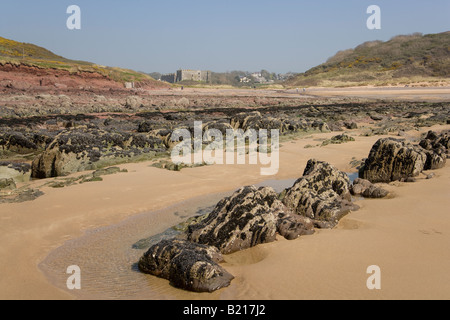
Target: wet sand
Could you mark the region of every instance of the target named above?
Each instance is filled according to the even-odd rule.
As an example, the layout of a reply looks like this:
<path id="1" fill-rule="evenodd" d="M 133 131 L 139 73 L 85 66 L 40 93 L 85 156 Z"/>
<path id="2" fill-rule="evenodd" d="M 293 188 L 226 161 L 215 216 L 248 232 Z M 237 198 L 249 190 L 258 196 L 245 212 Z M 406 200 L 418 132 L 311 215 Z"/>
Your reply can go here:
<path id="1" fill-rule="evenodd" d="M 182 90 L 177 88 L 173 89 L 151 90 L 150 94 L 155 95 L 192 96 L 200 95 L 204 96 L 247 97 L 266 97 L 289 98 L 297 98 L 301 101 L 320 98 L 328 99 L 337 98 L 344 98 L 370 100 L 379 100 L 383 99 L 389 101 L 393 100 L 398 101 L 426 101 L 431 102 L 450 101 L 450 85 L 434 87 L 429 84 L 423 84 L 425 87 L 410 87 L 398 86 L 380 87 L 368 86 L 343 88 L 313 87 L 306 88 L 303 93 L 303 88 L 295 89 L 282 89 L 278 88 L 268 89 L 246 89 L 224 88 L 219 89 L 199 88 L 185 88 Z"/>
<path id="2" fill-rule="evenodd" d="M 149 285 L 150 298 L 161 299 L 314 299 L 429 298 L 450 299 L 450 284 L 448 272 L 450 265 L 450 218 L 447 213 L 450 202 L 448 194 L 450 171 L 449 166 L 436 172 L 437 177 L 431 180 L 420 180 L 414 184 L 400 184 L 389 187 L 395 195 L 394 199 L 363 201 L 361 210 L 351 214 L 342 220 L 337 229 L 320 231 L 314 235 L 291 241 L 282 240 L 228 256 L 224 267 L 237 277 L 230 287 L 211 294 L 195 294 L 173 288 L 164 280 L 145 275 L 141 275 Z M 59 277 L 43 273 L 39 266 L 49 255 L 68 241 L 77 239 L 90 230 L 116 225 L 140 214 L 159 210 L 192 198 L 208 196 L 236 189 L 244 185 L 256 184 L 269 179 L 259 175 L 259 166 L 209 166 L 174 172 L 149 167 L 148 163 L 122 165 L 129 173 L 104 177 L 104 181 L 57 189 L 43 188 L 45 195 L 32 202 L 2 205 L 0 213 L 0 267 L 3 275 L 0 280 L 0 299 L 76 299 L 76 295 L 63 288 L 65 283 L 56 286 L 49 281 Z M 346 172 L 354 171 L 349 164 L 353 157 L 361 159 L 367 156 L 373 143 L 381 137 L 361 137 L 354 131 L 356 142 L 319 148 L 305 149 L 305 145 L 318 143 L 316 139 L 326 139 L 336 134 L 317 134 L 310 138 L 284 143 L 280 150 L 280 172 L 273 179 L 281 180 L 301 177 L 307 160 L 314 158 L 327 161 Z M 374 292 L 366 289 L 367 267 L 374 264 L 382 268 L 382 290 Z M 164 230 L 173 223 L 174 216 L 162 214 L 152 223 Z M 89 261 L 89 253 L 67 262 L 67 266 Z M 128 268 L 134 257 L 119 257 L 125 260 Z M 449 125 L 434 129 L 449 129 Z M 137 231 L 136 238 L 142 237 Z M 129 248 L 129 242 L 123 246 Z M 85 281 L 90 279 L 87 273 Z"/>

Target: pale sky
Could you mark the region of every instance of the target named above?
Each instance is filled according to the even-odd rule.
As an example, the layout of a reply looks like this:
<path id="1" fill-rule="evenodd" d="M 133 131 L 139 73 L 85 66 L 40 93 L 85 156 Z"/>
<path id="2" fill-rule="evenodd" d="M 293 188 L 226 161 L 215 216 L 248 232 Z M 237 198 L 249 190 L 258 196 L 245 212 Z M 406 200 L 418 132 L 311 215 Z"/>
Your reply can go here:
<path id="1" fill-rule="evenodd" d="M 338 51 L 355 47 L 363 42 L 375 40 L 388 40 L 396 35 L 420 32 L 426 34 L 450 31 L 450 0 L 419 1 L 415 0 L 315 0 L 279 0 L 275 1 L 259 0 L 183 0 L 148 1 L 140 0 L 119 1 L 115 0 L 27 0 L 2 0 L 0 15 L 0 36 L 18 41 L 37 44 L 67 58 L 88 61 L 103 65 L 123 67 L 146 72 L 168 73 L 180 68 L 205 69 L 220 72 L 236 70 L 253 71 L 266 69 L 272 72 L 283 73 L 290 71 L 301 72 L 324 62 Z M 65 26 L 69 15 L 66 11 L 69 5 L 78 5 L 81 10 L 81 30 L 70 30 Z M 366 12 L 369 5 L 378 5 L 381 9 L 381 30 L 369 30 L 365 24 L 370 15 Z"/>

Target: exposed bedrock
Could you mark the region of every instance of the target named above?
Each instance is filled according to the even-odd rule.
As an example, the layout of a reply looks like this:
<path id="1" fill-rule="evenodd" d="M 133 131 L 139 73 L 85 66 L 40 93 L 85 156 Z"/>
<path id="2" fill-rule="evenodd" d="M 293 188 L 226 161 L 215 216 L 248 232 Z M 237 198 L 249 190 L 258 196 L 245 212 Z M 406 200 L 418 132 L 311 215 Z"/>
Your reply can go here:
<path id="1" fill-rule="evenodd" d="M 258 189 L 253 186 L 244 187 L 237 191 L 231 196 L 220 201 L 206 219 L 198 224 L 189 227 L 187 233 L 187 240 L 198 243 L 213 246 L 219 249 L 223 254 L 227 254 L 246 249 L 260 244 L 274 241 L 276 237 L 278 212 L 283 212 L 284 207 L 281 202 L 277 200 L 278 194 L 271 188 L 262 188 Z"/>
<path id="2" fill-rule="evenodd" d="M 283 203 L 297 214 L 309 218 L 313 220 L 316 227 L 325 228 L 332 228 L 337 225 L 338 221 L 349 212 L 358 208 L 351 203 L 350 185 L 350 181 L 346 173 L 340 171 L 328 163 L 315 160 L 309 160 L 303 175 L 292 187 L 286 190 L 283 200 Z"/>
<path id="3" fill-rule="evenodd" d="M 47 147 L 44 152 L 35 158 L 32 164 L 32 178 L 46 178 L 64 176 L 77 172 L 87 170 L 94 170 L 100 167 L 110 165 L 122 161 L 126 162 L 129 159 L 144 154 L 149 154 L 164 150 L 163 143 L 160 139 L 146 134 L 136 133 L 132 134 L 117 132 L 112 132 L 95 129 L 85 129 L 81 130 L 66 130 L 60 133 Z"/>

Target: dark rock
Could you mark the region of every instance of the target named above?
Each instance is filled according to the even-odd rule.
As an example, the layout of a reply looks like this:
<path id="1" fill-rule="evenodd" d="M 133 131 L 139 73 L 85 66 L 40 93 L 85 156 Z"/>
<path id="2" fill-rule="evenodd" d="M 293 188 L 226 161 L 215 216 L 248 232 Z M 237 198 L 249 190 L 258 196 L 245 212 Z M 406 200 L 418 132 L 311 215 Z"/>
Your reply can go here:
<path id="1" fill-rule="evenodd" d="M 427 156 L 423 148 L 402 142 L 402 141 L 390 138 L 378 140 L 372 148 L 368 157 L 360 173 L 360 178 L 366 179 L 373 183 L 383 182 L 386 183 L 417 176 L 424 170 L 427 159 Z"/>
<path id="2" fill-rule="evenodd" d="M 163 240 L 149 249 L 141 258 L 138 265 L 141 271 L 159 277 L 169 280 L 174 287 L 196 292 L 212 292 L 225 287 L 229 286 L 234 277 L 217 263 L 224 261 L 219 251 L 214 247 L 193 243 L 183 240 L 171 239 L 173 240 Z"/>
<path id="3" fill-rule="evenodd" d="M 432 131 L 429 131 L 425 139 L 420 142 L 420 146 L 426 150 L 427 160 L 425 166 L 425 170 L 433 170 L 442 168 L 445 166 L 447 158 L 447 153 L 450 146 L 450 136 L 446 133 L 438 134 Z"/>
<path id="4" fill-rule="evenodd" d="M 279 234 L 288 240 L 294 240 L 301 236 L 306 235 L 310 235 L 314 233 L 314 222 L 310 219 L 300 215 L 292 214 L 287 210 L 279 212 L 277 224 L 277 230 Z"/>
<path id="5" fill-rule="evenodd" d="M 345 122 L 344 125 L 346 128 L 347 129 L 351 130 L 358 129 L 358 127 L 357 123 L 353 122 Z"/>
<path id="6" fill-rule="evenodd" d="M 370 181 L 358 178 L 353 183 L 350 189 L 352 194 L 356 196 L 362 196 L 366 198 L 382 198 L 386 197 L 389 193 L 388 191 L 380 187 L 373 185 Z"/>
<path id="7" fill-rule="evenodd" d="M 303 175 L 291 188 L 287 189 L 283 202 L 288 208 L 293 210 L 297 214 L 312 219 L 317 226 L 330 228 L 335 226 L 342 217 L 355 207 L 351 204 L 350 181 L 347 175 L 325 162 L 321 162 L 316 160 L 310 160 L 307 165 Z"/>
<path id="8" fill-rule="evenodd" d="M 246 249 L 260 244 L 274 241 L 276 239 L 277 223 L 277 216 L 284 208 L 281 202 L 277 199 L 278 195 L 272 188 L 262 188 L 258 189 L 253 186 L 241 188 L 232 195 L 220 201 L 206 219 L 200 223 L 189 227 L 187 233 L 188 240 L 194 242 L 214 246 L 220 250 L 223 254 L 227 254 Z"/>

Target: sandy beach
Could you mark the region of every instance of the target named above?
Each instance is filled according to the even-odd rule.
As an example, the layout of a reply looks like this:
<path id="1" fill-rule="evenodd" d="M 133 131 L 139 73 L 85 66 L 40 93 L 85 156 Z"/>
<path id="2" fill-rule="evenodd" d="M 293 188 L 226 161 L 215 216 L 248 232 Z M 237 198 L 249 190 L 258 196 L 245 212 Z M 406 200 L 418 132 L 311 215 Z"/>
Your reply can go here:
<path id="1" fill-rule="evenodd" d="M 450 299 L 450 277 L 447 272 L 450 266 L 450 220 L 448 216 L 450 177 L 449 165 L 436 172 L 436 177 L 430 180 L 420 179 L 414 184 L 392 183 L 387 187 L 394 196 L 384 200 L 359 200 L 360 210 L 345 217 L 335 230 L 319 230 L 315 235 L 288 241 L 279 237 L 278 241 L 227 256 L 224 267 L 236 277 L 231 286 L 211 294 L 196 294 L 172 288 L 166 280 L 154 279 L 165 290 L 156 298 L 183 299 Z M 154 168 L 144 163 L 120 165 L 129 172 L 105 177 L 103 182 L 77 185 L 61 189 L 42 188 L 45 195 L 31 202 L 1 205 L 0 220 L 0 267 L 3 275 L 0 280 L 0 299 L 76 299 L 76 295 L 53 286 L 39 268 L 39 264 L 53 251 L 69 240 L 77 239 L 89 230 L 116 224 L 141 213 L 155 211 L 189 199 L 234 190 L 244 185 L 256 184 L 269 179 L 259 175 L 259 166 L 218 165 L 195 168 L 174 172 Z M 334 133 L 315 134 L 307 138 L 283 143 L 280 150 L 280 172 L 273 179 L 294 179 L 300 177 L 308 160 L 314 158 L 329 162 L 344 172 L 355 172 L 350 164 L 352 158 L 361 159 L 367 157 L 371 147 L 382 136 L 362 137 L 356 130 L 348 132 L 357 140 L 346 144 L 304 149 L 306 145 L 317 143 L 318 139 L 330 138 Z M 370 264 L 380 266 L 382 273 L 382 290 L 372 292 L 366 288 L 367 268 Z M 433 130 L 450 129 L 448 125 L 432 127 Z M 44 181 L 34 181 L 38 186 Z M 417 136 L 420 132 L 410 132 Z"/>

